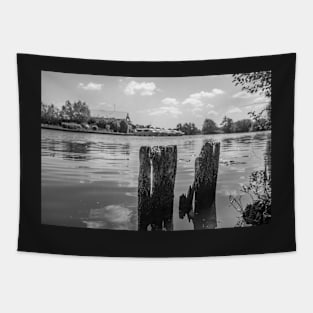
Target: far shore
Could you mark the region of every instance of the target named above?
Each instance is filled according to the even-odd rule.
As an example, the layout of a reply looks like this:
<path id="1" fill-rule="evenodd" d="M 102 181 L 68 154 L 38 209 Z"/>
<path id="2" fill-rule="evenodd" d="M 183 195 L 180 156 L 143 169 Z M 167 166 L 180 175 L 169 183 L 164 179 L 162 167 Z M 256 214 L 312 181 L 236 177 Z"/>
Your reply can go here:
<path id="1" fill-rule="evenodd" d="M 62 126 L 43 124 L 41 124 L 41 128 L 44 129 L 69 132 L 84 133 L 88 133 L 106 135 L 130 136 L 145 137 L 143 136 L 158 137 L 174 137 L 202 135 L 204 135 L 204 134 L 187 135 L 185 134 L 181 135 L 169 134 L 155 135 L 157 134 L 148 134 L 128 133 L 114 132 L 110 132 L 103 130 L 82 129 L 73 129 L 63 128 Z M 209 135 L 228 134 L 232 134 L 247 133 L 245 132 L 235 132 L 229 133 L 215 132 L 217 133 L 205 134 L 205 135 Z M 261 130 L 257 131 L 252 131 L 254 132 L 258 132 L 269 131 L 267 130 Z"/>
<path id="2" fill-rule="evenodd" d="M 161 134 L 155 135 L 157 134 L 144 133 L 146 134 L 140 133 L 142 134 L 135 133 L 131 133 L 113 132 L 109 132 L 105 130 L 101 130 L 83 129 L 73 129 L 65 128 L 61 126 L 44 124 L 41 124 L 41 128 L 46 129 L 50 129 L 54 130 L 71 132 L 88 133 L 107 135 L 111 135 L 130 136 L 136 136 L 140 137 L 145 136 L 150 136 L 161 137 L 165 136 L 169 137 L 178 136 L 182 136 L 184 135 L 168 134 Z"/>
<path id="3" fill-rule="evenodd" d="M 94 133 L 108 135 L 118 135 L 129 136 L 133 136 L 136 134 L 132 133 L 126 133 L 114 132 L 110 132 L 103 130 L 82 129 L 73 129 L 65 128 L 61 126 L 44 124 L 41 124 L 41 128 L 44 129 L 50 129 L 54 130 L 71 132 L 90 133 Z"/>

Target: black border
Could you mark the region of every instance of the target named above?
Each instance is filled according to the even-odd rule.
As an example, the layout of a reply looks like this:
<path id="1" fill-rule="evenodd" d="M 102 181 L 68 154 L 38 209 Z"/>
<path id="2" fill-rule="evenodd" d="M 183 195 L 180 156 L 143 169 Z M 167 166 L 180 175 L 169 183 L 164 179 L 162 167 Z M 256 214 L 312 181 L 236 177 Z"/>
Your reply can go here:
<path id="1" fill-rule="evenodd" d="M 293 141 L 295 60 L 296 62 L 296 53 L 279 55 L 231 59 L 193 61 L 157 62 L 104 61 L 21 54 L 17 54 L 20 110 L 20 138 L 21 158 L 20 199 L 20 220 L 18 246 L 19 251 L 95 256 L 162 257 L 186 257 L 232 255 L 267 253 L 295 251 L 294 186 Z M 268 70 L 272 70 L 272 158 L 273 216 L 269 225 L 245 228 L 233 228 L 197 231 L 157 232 L 143 232 L 89 229 L 42 225 L 40 220 L 41 212 L 41 157 L 40 144 L 41 140 L 40 111 L 36 109 L 41 103 L 41 70 L 71 73 L 138 77 L 171 77 L 213 75 Z"/>

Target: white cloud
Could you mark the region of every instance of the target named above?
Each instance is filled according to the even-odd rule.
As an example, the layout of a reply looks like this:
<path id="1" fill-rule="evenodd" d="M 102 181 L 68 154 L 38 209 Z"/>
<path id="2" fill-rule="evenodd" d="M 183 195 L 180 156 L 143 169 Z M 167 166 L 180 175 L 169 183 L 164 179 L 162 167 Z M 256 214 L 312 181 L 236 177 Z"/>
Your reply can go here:
<path id="1" fill-rule="evenodd" d="M 246 98 L 250 98 L 254 96 L 253 94 L 248 93 L 244 91 L 239 91 L 241 92 L 238 92 L 231 97 L 236 98 L 244 98 L 242 99 Z"/>
<path id="2" fill-rule="evenodd" d="M 213 87 L 212 91 L 202 91 L 191 94 L 189 97 L 190 98 L 198 99 L 211 98 L 215 97 L 217 95 L 221 95 L 225 93 L 222 89 L 214 88 Z"/>
<path id="3" fill-rule="evenodd" d="M 213 108 L 215 106 L 214 105 L 207 103 L 208 104 L 203 103 L 208 99 L 216 97 L 215 96 L 223 94 L 224 92 L 223 90 L 216 88 L 215 88 L 211 90 L 213 91 L 207 92 L 209 91 L 199 91 L 201 92 L 191 94 L 191 95 L 182 102 L 183 105 L 191 105 L 192 107 L 192 109 L 197 108 L 204 107 L 205 105 L 209 108 Z"/>
<path id="4" fill-rule="evenodd" d="M 245 110 L 261 110 L 265 108 L 266 108 L 268 102 L 257 102 L 255 103 L 254 103 L 250 105 L 244 107 Z"/>
<path id="5" fill-rule="evenodd" d="M 195 93 L 190 95 L 189 98 L 197 99 L 201 100 L 199 99 L 208 98 L 212 98 L 216 95 L 215 94 L 214 92 L 209 92 L 201 91 L 197 93 Z"/>
<path id="6" fill-rule="evenodd" d="M 183 113 L 176 107 L 174 106 L 164 106 L 150 111 L 149 114 L 149 115 L 154 116 L 166 114 L 169 114 L 173 116 L 173 117 L 177 117 Z"/>
<path id="7" fill-rule="evenodd" d="M 217 116 L 218 114 L 216 111 L 212 110 L 211 110 L 207 112 L 208 115 L 212 115 Z"/>
<path id="8" fill-rule="evenodd" d="M 258 97 L 253 100 L 253 103 L 264 103 L 262 104 L 267 103 L 269 102 L 269 99 L 265 97 L 261 97 L 263 96 L 259 97 Z"/>
<path id="9" fill-rule="evenodd" d="M 130 81 L 126 86 L 124 90 L 125 94 L 129 95 L 133 95 L 138 94 L 142 96 L 150 96 L 156 93 L 157 88 L 154 82 L 142 82 Z"/>
<path id="10" fill-rule="evenodd" d="M 80 83 L 78 84 L 78 88 L 80 88 L 86 90 L 101 90 L 103 85 L 103 84 L 96 83 L 90 82 L 88 84 Z"/>
<path id="11" fill-rule="evenodd" d="M 190 95 L 189 98 L 199 99 L 199 100 L 207 98 L 212 98 L 216 96 L 216 95 L 220 95 L 226 93 L 222 90 L 217 88 L 213 88 L 212 91 L 209 92 L 205 91 L 201 91 L 197 93 L 195 93 Z"/>
<path id="12" fill-rule="evenodd" d="M 172 106 L 177 106 L 179 103 L 177 99 L 175 98 L 164 98 L 162 101 L 163 104 L 169 106 L 174 105 Z"/>
<path id="13" fill-rule="evenodd" d="M 240 113 L 243 111 L 239 108 L 237 107 L 235 107 L 231 109 L 226 112 L 227 113 L 229 114 L 234 113 Z"/>
<path id="14" fill-rule="evenodd" d="M 196 107 L 191 110 L 193 113 L 202 111 L 202 108 L 198 107 Z"/>
<path id="15" fill-rule="evenodd" d="M 190 97 L 186 99 L 182 102 L 183 105 L 187 105 L 186 104 L 190 105 L 194 107 L 202 107 L 204 105 L 203 102 L 199 99 Z"/>
<path id="16" fill-rule="evenodd" d="M 223 94 L 226 93 L 222 90 L 217 88 L 213 88 L 215 89 L 212 89 L 212 92 L 217 95 Z"/>

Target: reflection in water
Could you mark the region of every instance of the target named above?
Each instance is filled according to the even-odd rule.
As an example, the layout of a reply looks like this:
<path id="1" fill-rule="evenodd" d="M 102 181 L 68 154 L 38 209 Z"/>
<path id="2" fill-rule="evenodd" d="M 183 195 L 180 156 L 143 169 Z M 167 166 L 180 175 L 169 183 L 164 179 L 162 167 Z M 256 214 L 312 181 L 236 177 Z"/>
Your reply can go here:
<path id="1" fill-rule="evenodd" d="M 64 153 L 63 154 L 63 159 L 67 160 L 67 159 L 71 160 L 75 160 L 80 161 L 87 160 L 88 148 L 88 147 L 90 143 L 86 142 L 81 142 L 83 143 L 77 142 L 64 141 L 62 144 L 63 144 Z"/>
<path id="2" fill-rule="evenodd" d="M 94 209 L 90 209 L 89 215 L 87 219 L 83 221 L 86 224 L 87 228 L 95 228 L 127 230 L 131 221 L 131 217 L 132 213 L 130 209 L 127 208 L 120 205 L 109 205 L 102 208 Z"/>
<path id="3" fill-rule="evenodd" d="M 187 188 L 193 183 L 195 158 L 198 156 L 204 142 L 211 138 L 221 142 L 221 148 L 216 200 L 218 227 L 233 227 L 237 221 L 237 212 L 229 208 L 228 195 L 237 193 L 241 185 L 247 183 L 251 171 L 264 169 L 264 162 L 265 154 L 270 155 L 270 132 L 238 134 L 205 135 L 174 137 L 138 137 L 116 136 L 46 130 L 42 130 L 41 154 L 42 158 L 42 222 L 47 224 L 67 226 L 137 230 L 137 190 L 139 166 L 139 148 L 144 145 L 152 146 L 157 145 L 177 145 L 178 153 L 177 171 L 175 184 L 174 213 L 174 230 L 184 230 L 193 229 L 192 224 L 186 220 L 180 220 L 178 216 L 178 205 L 179 195 L 186 192 Z"/>

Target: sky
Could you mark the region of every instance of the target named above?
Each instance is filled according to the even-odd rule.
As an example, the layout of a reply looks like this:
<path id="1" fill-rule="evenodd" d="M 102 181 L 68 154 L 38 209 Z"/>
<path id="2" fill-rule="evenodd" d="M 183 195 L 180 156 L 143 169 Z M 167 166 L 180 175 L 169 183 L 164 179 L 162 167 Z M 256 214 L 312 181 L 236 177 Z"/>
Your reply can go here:
<path id="1" fill-rule="evenodd" d="M 220 124 L 225 115 L 235 121 L 244 118 L 249 118 L 248 111 L 253 110 L 260 111 L 266 104 L 266 99 L 260 94 L 249 94 L 243 91 L 240 86 L 235 86 L 232 80 L 232 75 L 197 76 L 183 77 L 130 77 L 108 76 L 63 73 L 42 71 L 41 76 L 41 94 L 42 102 L 46 104 L 53 104 L 60 108 L 67 100 L 74 101 L 80 100 L 86 102 L 90 109 L 92 116 L 99 116 L 104 111 L 119 111 L 128 112 L 133 123 L 143 125 L 152 125 L 156 127 L 173 128 L 179 123 L 191 122 L 195 123 L 197 127 L 201 128 L 205 119 L 209 118 Z"/>

